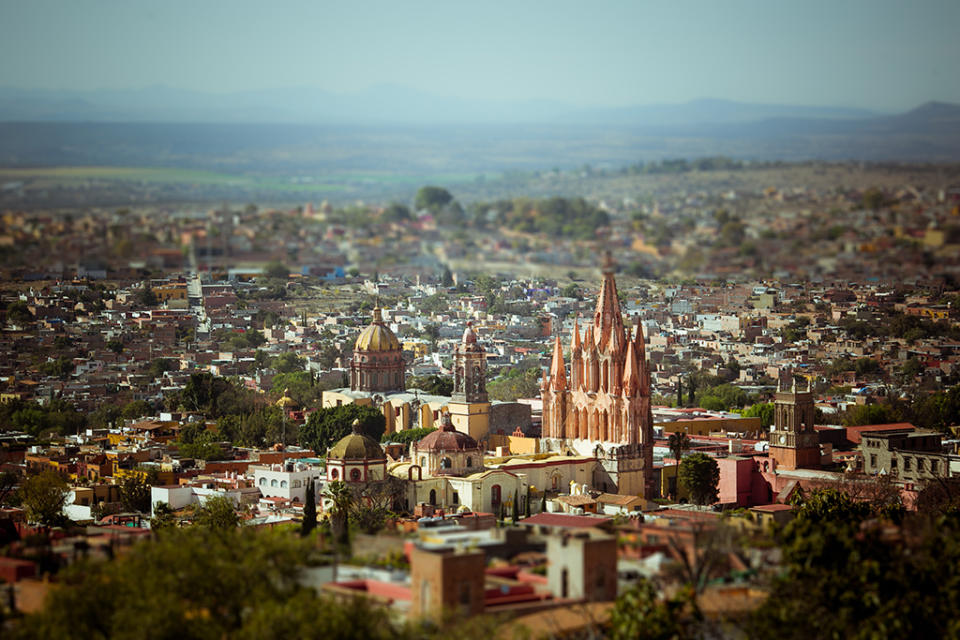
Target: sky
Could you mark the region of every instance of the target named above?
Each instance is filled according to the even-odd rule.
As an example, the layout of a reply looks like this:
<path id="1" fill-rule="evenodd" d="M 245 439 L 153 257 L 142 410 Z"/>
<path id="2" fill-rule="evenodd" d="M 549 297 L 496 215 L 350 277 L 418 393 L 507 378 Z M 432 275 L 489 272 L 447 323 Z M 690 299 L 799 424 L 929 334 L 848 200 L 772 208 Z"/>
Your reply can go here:
<path id="1" fill-rule="evenodd" d="M 304 86 L 349 93 L 389 83 L 442 96 L 510 102 L 548 100 L 579 106 L 620 106 L 685 102 L 703 97 L 760 103 L 860 107 L 883 111 L 905 110 L 931 100 L 960 103 L 960 37 L 960 1 L 848 1 L 597 1 L 429 2 L 414 0 L 368 1 L 125 0 L 0 0 L 0 87 L 79 90 L 128 89 L 159 85 L 217 93 Z"/>

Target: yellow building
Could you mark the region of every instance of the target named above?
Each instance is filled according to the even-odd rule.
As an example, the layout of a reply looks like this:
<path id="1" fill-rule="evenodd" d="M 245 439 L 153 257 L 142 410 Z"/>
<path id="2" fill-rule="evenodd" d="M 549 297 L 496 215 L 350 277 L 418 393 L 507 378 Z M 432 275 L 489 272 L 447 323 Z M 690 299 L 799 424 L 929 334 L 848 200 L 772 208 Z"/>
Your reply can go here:
<path id="1" fill-rule="evenodd" d="M 378 307 L 374 312 L 374 320 L 361 334 L 357 340 L 350 366 L 350 386 L 323 392 L 321 403 L 324 408 L 352 404 L 376 407 L 383 413 L 386 421 L 386 433 L 394 433 L 414 427 L 433 428 L 445 411 L 449 413 L 454 426 L 459 431 L 479 441 L 488 435 L 490 420 L 490 406 L 485 389 L 486 367 L 485 353 L 469 323 L 455 352 L 453 397 L 426 394 L 416 390 L 406 390 L 401 345 L 392 330 L 384 324 Z"/>
<path id="2" fill-rule="evenodd" d="M 762 422 L 760 417 L 741 417 L 735 418 L 712 417 L 708 418 L 698 418 L 668 422 L 653 423 L 655 427 L 660 427 L 664 433 L 686 433 L 692 436 L 705 436 L 715 433 L 739 433 L 758 432 L 762 430 Z"/>

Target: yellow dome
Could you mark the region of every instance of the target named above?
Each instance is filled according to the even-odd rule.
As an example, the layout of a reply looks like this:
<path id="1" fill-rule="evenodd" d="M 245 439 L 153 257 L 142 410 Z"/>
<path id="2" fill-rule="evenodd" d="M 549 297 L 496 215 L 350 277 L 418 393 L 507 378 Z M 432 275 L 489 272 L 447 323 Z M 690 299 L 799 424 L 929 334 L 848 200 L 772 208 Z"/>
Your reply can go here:
<path id="1" fill-rule="evenodd" d="M 377 352 L 386 351 L 400 351 L 402 348 L 398 339 L 391 329 L 384 324 L 382 319 L 380 307 L 374 308 L 374 316 L 372 324 L 367 327 L 360 335 L 357 340 L 355 346 L 355 350 L 362 351 L 373 351 Z"/>

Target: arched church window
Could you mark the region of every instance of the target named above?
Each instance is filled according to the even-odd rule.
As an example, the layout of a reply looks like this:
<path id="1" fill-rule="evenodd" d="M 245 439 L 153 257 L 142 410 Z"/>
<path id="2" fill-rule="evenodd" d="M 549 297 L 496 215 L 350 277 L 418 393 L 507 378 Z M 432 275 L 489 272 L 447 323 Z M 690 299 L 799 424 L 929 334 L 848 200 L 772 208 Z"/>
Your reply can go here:
<path id="1" fill-rule="evenodd" d="M 289 483 L 285 480 L 284 480 L 280 482 L 280 487 L 283 488 L 287 488 L 288 484 Z"/>
<path id="2" fill-rule="evenodd" d="M 466 465 L 468 468 L 473 466 L 472 463 L 472 459 L 471 457 L 467 457 L 466 460 Z"/>
<path id="3" fill-rule="evenodd" d="M 273 479 L 270 484 L 272 488 L 273 487 L 277 487 L 278 483 L 279 482 L 275 479 Z"/>
<path id="4" fill-rule="evenodd" d="M 446 469 L 450 469 L 452 466 L 452 462 L 450 458 L 448 457 L 444 457 L 441 461 L 441 468 Z"/>
<path id="5" fill-rule="evenodd" d="M 259 481 L 260 486 L 266 486 L 267 482 L 267 480 L 265 477 L 261 477 Z"/>
<path id="6" fill-rule="evenodd" d="M 330 478 L 333 480 L 338 480 L 339 476 L 339 471 L 336 469 L 332 469 L 330 473 Z"/>

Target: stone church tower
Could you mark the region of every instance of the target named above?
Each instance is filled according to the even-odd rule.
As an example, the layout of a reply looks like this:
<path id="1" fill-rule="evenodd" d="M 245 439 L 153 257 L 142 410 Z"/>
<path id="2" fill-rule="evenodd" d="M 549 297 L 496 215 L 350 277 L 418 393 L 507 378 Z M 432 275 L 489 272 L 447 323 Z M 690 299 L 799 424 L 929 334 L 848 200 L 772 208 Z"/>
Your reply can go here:
<path id="1" fill-rule="evenodd" d="M 472 327 L 472 323 L 468 322 L 460 343 L 455 348 L 453 365 L 454 373 L 454 386 L 451 400 L 448 405 L 451 421 L 456 430 L 466 434 L 477 440 L 486 436 L 489 430 L 489 421 L 490 405 L 486 389 L 486 352 L 479 343 L 476 334 Z"/>
<path id="2" fill-rule="evenodd" d="M 816 469 L 820 467 L 821 455 L 818 435 L 814 429 L 815 413 L 813 395 L 808 385 L 806 390 L 798 391 L 795 382 L 788 383 L 782 375 L 775 396 L 774 424 L 770 429 L 769 454 L 777 463 L 778 468 L 788 470 L 803 468 Z"/>
<path id="3" fill-rule="evenodd" d="M 568 378 L 559 335 L 556 339 L 550 371 L 544 377 L 541 391 L 543 404 L 542 436 L 556 448 L 599 457 L 608 477 L 595 479 L 599 488 L 635 495 L 652 495 L 652 462 L 653 438 L 649 371 L 645 353 L 645 342 L 642 327 L 638 322 L 634 336 L 624 325 L 614 277 L 615 266 L 608 253 L 602 268 L 603 280 L 592 323 L 586 330 L 582 342 L 578 325 L 575 321 L 570 349 L 571 364 Z"/>

